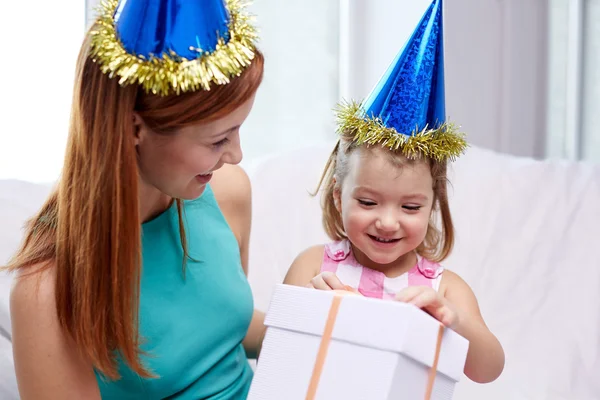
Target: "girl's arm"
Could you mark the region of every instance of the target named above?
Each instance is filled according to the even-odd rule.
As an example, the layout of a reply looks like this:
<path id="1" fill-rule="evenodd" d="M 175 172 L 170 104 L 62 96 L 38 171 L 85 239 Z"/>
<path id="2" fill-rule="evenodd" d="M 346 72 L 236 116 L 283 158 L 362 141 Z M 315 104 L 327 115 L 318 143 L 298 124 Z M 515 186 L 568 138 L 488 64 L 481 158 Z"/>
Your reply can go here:
<path id="1" fill-rule="evenodd" d="M 446 270 L 443 275 L 442 284 L 442 294 L 455 309 L 458 317 L 453 329 L 459 334 L 469 340 L 469 348 L 464 373 L 472 380 L 479 383 L 488 383 L 498 378 L 504 369 L 505 357 L 503 349 L 499 341 L 488 328 L 483 319 L 475 296 L 472 290 L 466 282 L 456 274 L 451 271 Z"/>
<path id="2" fill-rule="evenodd" d="M 409 303 L 426 311 L 443 324 L 449 327 L 469 341 L 469 347 L 464 371 L 468 378 L 479 383 L 488 383 L 498 378 L 504 367 L 504 353 L 500 343 L 487 327 L 481 315 L 477 301 L 470 287 L 457 275 L 451 271 L 445 270 L 439 292 L 430 287 L 420 286 L 408 287 L 397 294 L 396 300 Z"/>
<path id="3" fill-rule="evenodd" d="M 469 340 L 469 347 L 464 371 L 468 378 L 479 383 L 488 383 L 498 378 L 504 367 L 504 353 L 500 343 L 487 327 L 481 315 L 477 301 L 470 287 L 457 275 L 451 271 L 445 270 L 439 292 L 430 287 L 422 286 L 414 286 L 406 288 L 396 295 L 396 300 L 409 303 L 426 311 L 439 321 L 459 334 Z"/>
<path id="4" fill-rule="evenodd" d="M 399 292 L 396 296 L 396 300 L 412 304 L 426 311 L 439 321 L 469 341 L 469 349 L 465 366 L 465 374 L 473 381 L 480 383 L 488 383 L 499 377 L 504 367 L 504 351 L 498 340 L 487 327 L 481 316 L 475 295 L 467 283 L 451 271 L 446 270 L 438 292 L 430 287 L 422 286 L 411 286 Z"/>

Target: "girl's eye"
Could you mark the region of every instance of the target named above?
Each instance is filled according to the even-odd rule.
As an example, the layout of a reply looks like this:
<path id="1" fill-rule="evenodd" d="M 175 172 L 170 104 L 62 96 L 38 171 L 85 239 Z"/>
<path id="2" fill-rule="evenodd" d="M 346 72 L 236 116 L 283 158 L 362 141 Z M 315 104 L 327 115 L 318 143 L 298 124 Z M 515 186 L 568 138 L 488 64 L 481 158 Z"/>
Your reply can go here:
<path id="1" fill-rule="evenodd" d="M 213 147 L 218 148 L 222 147 L 223 146 L 229 142 L 229 139 L 227 138 L 225 138 L 217 142 L 212 144 Z"/>
<path id="2" fill-rule="evenodd" d="M 421 206 L 403 206 L 404 209 L 411 211 L 417 211 L 421 209 Z"/>
<path id="3" fill-rule="evenodd" d="M 365 206 L 375 206 L 376 204 L 377 203 L 368 200 L 364 200 L 358 199 L 359 204 Z"/>

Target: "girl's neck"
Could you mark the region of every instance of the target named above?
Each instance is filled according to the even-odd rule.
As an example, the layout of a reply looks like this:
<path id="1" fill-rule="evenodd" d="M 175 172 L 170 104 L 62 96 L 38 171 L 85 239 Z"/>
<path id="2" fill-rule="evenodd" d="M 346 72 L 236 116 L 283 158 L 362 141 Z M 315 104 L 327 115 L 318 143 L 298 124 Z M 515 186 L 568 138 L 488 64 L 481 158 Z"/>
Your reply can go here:
<path id="1" fill-rule="evenodd" d="M 416 265 L 418 260 L 416 251 L 411 251 L 401 256 L 394 261 L 388 264 L 379 264 L 374 262 L 355 246 L 351 243 L 350 243 L 353 255 L 358 263 L 367 268 L 382 272 L 389 278 L 394 278 L 400 276 L 409 271 Z"/>

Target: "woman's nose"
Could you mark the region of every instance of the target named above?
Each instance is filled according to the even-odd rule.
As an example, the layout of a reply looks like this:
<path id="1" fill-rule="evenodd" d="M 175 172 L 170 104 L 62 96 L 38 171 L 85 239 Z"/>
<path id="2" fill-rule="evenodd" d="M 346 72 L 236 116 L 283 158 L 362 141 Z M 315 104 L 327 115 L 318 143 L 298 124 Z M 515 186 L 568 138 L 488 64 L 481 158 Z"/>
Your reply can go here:
<path id="1" fill-rule="evenodd" d="M 239 141 L 235 141 L 237 142 L 231 144 L 231 145 L 223 155 L 222 161 L 228 164 L 236 165 L 240 163 L 243 157 L 243 153 Z"/>

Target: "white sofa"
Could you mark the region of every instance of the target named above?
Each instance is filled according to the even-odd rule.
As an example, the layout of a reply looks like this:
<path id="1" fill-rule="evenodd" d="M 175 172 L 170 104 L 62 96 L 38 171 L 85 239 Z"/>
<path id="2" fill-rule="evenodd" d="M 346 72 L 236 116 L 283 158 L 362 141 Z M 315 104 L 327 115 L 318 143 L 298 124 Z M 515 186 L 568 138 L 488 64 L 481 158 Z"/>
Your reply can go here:
<path id="1" fill-rule="evenodd" d="M 459 274 L 469 283 L 478 297 L 484 318 L 503 344 L 506 355 L 505 372 L 496 382 L 478 386 L 465 378 L 457 385 L 456 400 L 585 400 L 600 399 L 600 260 L 594 252 L 600 245 L 600 165 L 554 161 L 543 162 L 507 156 L 472 147 L 468 153 L 454 164 L 451 173 L 450 201 L 457 234 L 456 249 L 444 265 Z M 255 293 L 257 307 L 266 308 L 274 284 L 281 281 L 294 257 L 307 246 L 328 240 L 321 227 L 319 199 L 307 195 L 314 190 L 333 144 L 300 150 L 261 161 L 252 168 L 254 209 L 251 245 L 250 281 Z"/>
<path id="2" fill-rule="evenodd" d="M 504 345 L 507 358 L 505 372 L 495 383 L 479 386 L 464 378 L 457 388 L 455 400 L 563 400 L 583 400 L 600 399 L 600 261 L 595 258 L 594 248 L 600 244 L 600 165 L 554 161 L 537 161 L 498 154 L 472 147 L 452 168 L 450 198 L 457 234 L 456 249 L 444 265 L 460 274 L 472 287 L 478 297 L 486 321 Z M 333 143 L 301 149 L 260 160 L 247 167 L 253 184 L 253 226 L 250 261 L 250 279 L 257 308 L 267 309 L 273 286 L 281 281 L 294 257 L 306 247 L 327 240 L 321 227 L 319 199 L 311 196 Z M 19 243 L 22 223 L 40 206 L 50 187 L 15 181 L 0 181 L 0 264 L 6 260 Z M 17 398 L 10 345 L 8 303 L 9 277 L 0 278 L 0 400 Z"/>

